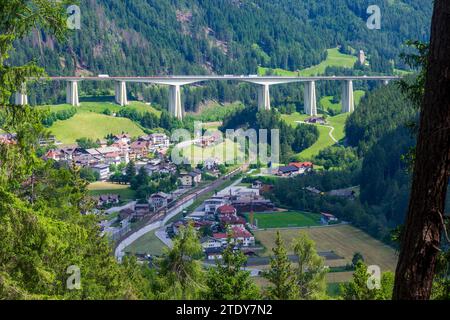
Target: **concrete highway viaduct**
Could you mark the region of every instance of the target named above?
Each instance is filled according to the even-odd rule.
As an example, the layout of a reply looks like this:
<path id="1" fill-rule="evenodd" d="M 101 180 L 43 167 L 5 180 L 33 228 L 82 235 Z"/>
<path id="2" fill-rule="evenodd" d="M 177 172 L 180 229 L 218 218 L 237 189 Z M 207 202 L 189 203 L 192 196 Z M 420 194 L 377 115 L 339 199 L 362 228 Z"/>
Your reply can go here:
<path id="1" fill-rule="evenodd" d="M 168 109 L 171 114 L 179 119 L 183 119 L 184 109 L 181 100 L 181 86 L 208 81 L 234 81 L 251 83 L 257 85 L 258 89 L 258 108 L 261 110 L 270 110 L 270 86 L 280 84 L 304 82 L 304 112 L 311 116 L 317 115 L 317 108 L 316 85 L 316 81 L 338 81 L 342 83 L 342 112 L 354 112 L 353 81 L 382 81 L 385 85 L 390 81 L 399 79 L 401 77 L 393 76 L 326 76 L 304 77 L 272 76 L 226 76 L 172 76 L 150 77 L 111 77 L 107 76 L 89 77 L 48 77 L 43 80 L 58 81 L 62 81 L 67 83 L 66 92 L 66 102 L 74 106 L 79 106 L 79 96 L 78 83 L 81 81 L 114 81 L 115 85 L 115 102 L 124 107 L 128 104 L 126 85 L 128 83 L 140 83 L 164 85 L 169 86 L 169 104 Z M 26 91 L 26 85 L 23 85 L 21 91 L 16 93 L 15 98 L 15 103 L 19 105 L 27 104 L 28 102 Z"/>

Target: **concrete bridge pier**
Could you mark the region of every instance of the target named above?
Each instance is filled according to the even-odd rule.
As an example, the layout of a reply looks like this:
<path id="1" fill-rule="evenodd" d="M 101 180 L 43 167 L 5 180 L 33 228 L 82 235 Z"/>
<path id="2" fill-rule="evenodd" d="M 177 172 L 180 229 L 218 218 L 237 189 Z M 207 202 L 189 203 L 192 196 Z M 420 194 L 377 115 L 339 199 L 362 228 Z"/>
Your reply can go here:
<path id="1" fill-rule="evenodd" d="M 28 103 L 28 98 L 26 92 L 26 85 L 24 84 L 22 84 L 21 90 L 15 93 L 14 102 L 15 105 L 27 105 Z"/>
<path id="2" fill-rule="evenodd" d="M 344 113 L 353 112 L 354 110 L 354 97 L 353 86 L 353 82 L 352 80 L 348 80 L 343 82 L 342 91 L 342 112 Z"/>
<path id="3" fill-rule="evenodd" d="M 124 81 L 117 81 L 115 84 L 115 99 L 116 103 L 122 106 L 124 106 L 128 105 L 127 94 L 126 86 L 126 82 Z"/>
<path id="4" fill-rule="evenodd" d="M 263 84 L 258 86 L 258 110 L 269 110 L 271 109 L 270 96 L 270 85 L 268 84 Z"/>
<path id="5" fill-rule="evenodd" d="M 304 93 L 304 110 L 305 114 L 312 116 L 316 116 L 317 114 L 317 103 L 316 92 L 315 81 L 307 81 L 309 82 L 305 82 Z"/>
<path id="6" fill-rule="evenodd" d="M 71 105 L 74 106 L 78 106 L 80 105 L 79 101 L 78 86 L 78 81 L 69 81 L 68 83 L 67 81 L 66 94 L 66 103 Z"/>
<path id="7" fill-rule="evenodd" d="M 169 113 L 173 116 L 181 120 L 182 120 L 183 116 L 183 108 L 181 102 L 181 85 L 177 84 L 175 84 L 169 86 Z"/>

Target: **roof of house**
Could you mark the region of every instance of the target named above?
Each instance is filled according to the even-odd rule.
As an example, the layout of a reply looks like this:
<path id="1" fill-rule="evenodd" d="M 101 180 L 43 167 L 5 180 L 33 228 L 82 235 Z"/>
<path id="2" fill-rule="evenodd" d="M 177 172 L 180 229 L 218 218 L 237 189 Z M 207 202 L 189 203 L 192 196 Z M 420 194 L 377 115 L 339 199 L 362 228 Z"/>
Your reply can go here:
<path id="1" fill-rule="evenodd" d="M 295 166 L 282 166 L 284 167 L 279 167 L 278 170 L 279 172 L 284 173 L 298 172 L 298 168 Z"/>
<path id="2" fill-rule="evenodd" d="M 236 212 L 236 208 L 230 205 L 225 205 L 218 207 L 217 210 L 219 214 L 235 214 Z"/>
<path id="3" fill-rule="evenodd" d="M 233 238 L 249 238 L 253 236 L 247 229 L 237 226 L 232 226 L 231 229 Z"/>
<path id="4" fill-rule="evenodd" d="M 322 211 L 321 215 L 327 218 L 336 218 L 333 214 L 327 213 L 323 213 Z"/>
<path id="5" fill-rule="evenodd" d="M 306 168 L 314 166 L 312 162 L 293 162 L 288 164 L 290 165 L 288 166 L 294 166 L 298 168 Z"/>
<path id="6" fill-rule="evenodd" d="M 149 197 L 154 198 L 162 198 L 166 199 L 170 198 L 170 195 L 166 193 L 162 192 L 158 192 L 158 193 L 153 194 Z"/>
<path id="7" fill-rule="evenodd" d="M 130 148 L 146 148 L 148 147 L 148 143 L 145 141 L 138 140 L 131 143 Z"/>
<path id="8" fill-rule="evenodd" d="M 224 239 L 228 238 L 228 235 L 225 233 L 214 233 L 213 236 L 214 239 Z"/>

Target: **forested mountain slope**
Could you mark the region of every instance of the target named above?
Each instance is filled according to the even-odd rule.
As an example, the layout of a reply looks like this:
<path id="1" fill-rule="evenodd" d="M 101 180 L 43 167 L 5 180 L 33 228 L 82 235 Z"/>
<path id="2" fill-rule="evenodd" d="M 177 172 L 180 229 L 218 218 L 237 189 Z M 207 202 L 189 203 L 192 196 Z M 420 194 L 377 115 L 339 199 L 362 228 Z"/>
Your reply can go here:
<path id="1" fill-rule="evenodd" d="M 396 66 L 401 66 L 399 55 L 404 49 L 402 45 L 406 39 L 428 39 L 428 23 L 431 13 L 432 0 L 381 0 L 376 3 L 381 7 L 382 21 L 381 30 L 370 30 L 366 27 L 367 7 L 373 3 L 367 0 L 273 0 L 104 0 L 81 0 L 81 30 L 76 30 L 65 44 L 59 44 L 43 32 L 35 31 L 33 35 L 16 44 L 16 50 L 11 59 L 11 64 L 22 63 L 34 57 L 51 75 L 71 75 L 107 73 L 111 75 L 149 75 L 203 73 L 229 74 L 256 73 L 258 66 L 296 70 L 316 64 L 325 58 L 326 49 L 341 45 L 345 48 L 364 49 L 370 57 L 373 71 L 389 72 L 393 68 L 389 61 L 394 59 Z"/>

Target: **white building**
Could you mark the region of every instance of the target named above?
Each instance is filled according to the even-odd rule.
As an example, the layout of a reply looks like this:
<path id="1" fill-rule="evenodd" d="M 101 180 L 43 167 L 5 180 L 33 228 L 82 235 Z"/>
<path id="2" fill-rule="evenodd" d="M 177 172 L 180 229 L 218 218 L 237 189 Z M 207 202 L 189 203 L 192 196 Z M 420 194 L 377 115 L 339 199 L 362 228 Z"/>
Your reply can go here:
<path id="1" fill-rule="evenodd" d="M 227 204 L 227 202 L 223 197 L 219 196 L 215 196 L 209 199 L 204 202 L 205 209 L 203 210 L 207 213 L 215 214 L 217 208 Z"/>
<path id="2" fill-rule="evenodd" d="M 110 175 L 109 165 L 105 164 L 99 164 L 92 167 L 91 167 L 94 172 L 98 172 L 99 176 L 100 176 L 100 180 L 104 181 L 108 179 Z"/>

